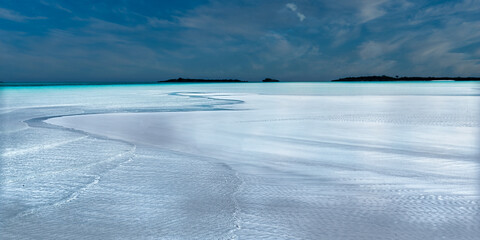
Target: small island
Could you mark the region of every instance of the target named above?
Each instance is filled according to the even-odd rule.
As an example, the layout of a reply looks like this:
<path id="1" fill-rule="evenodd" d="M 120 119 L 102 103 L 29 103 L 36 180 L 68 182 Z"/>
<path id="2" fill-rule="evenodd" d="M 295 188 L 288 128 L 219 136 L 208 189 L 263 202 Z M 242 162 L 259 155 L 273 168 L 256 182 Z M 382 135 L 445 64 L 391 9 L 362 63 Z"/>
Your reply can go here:
<path id="1" fill-rule="evenodd" d="M 358 82 L 379 81 L 433 81 L 480 81 L 480 77 L 401 77 L 395 76 L 397 77 L 392 77 L 384 75 L 380 76 L 367 76 L 353 77 L 339 78 L 341 79 L 332 80 L 332 82 Z"/>
<path id="2" fill-rule="evenodd" d="M 179 78 L 177 79 L 171 79 L 164 81 L 158 81 L 158 83 L 231 83 L 248 82 L 236 79 L 189 79 Z"/>
<path id="3" fill-rule="evenodd" d="M 262 80 L 262 82 L 281 82 L 279 80 L 268 78 L 264 78 L 266 79 Z"/>

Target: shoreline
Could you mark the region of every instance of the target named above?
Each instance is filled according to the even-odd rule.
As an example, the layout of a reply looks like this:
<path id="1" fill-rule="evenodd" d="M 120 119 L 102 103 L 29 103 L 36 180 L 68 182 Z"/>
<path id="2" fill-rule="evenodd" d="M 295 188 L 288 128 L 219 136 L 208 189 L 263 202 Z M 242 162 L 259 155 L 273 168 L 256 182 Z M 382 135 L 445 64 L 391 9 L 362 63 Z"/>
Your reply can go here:
<path id="1" fill-rule="evenodd" d="M 144 85 L 159 86 L 189 85 L 202 85 L 206 86 L 212 84 L 223 84 L 230 85 L 241 84 L 239 85 L 248 84 L 268 84 L 269 87 L 275 84 L 325 84 L 350 83 L 355 84 L 362 83 L 366 84 L 367 83 L 375 84 L 382 83 L 382 84 L 387 83 L 395 84 L 406 83 L 472 83 L 480 82 L 480 80 L 459 81 L 451 80 L 426 80 L 412 81 L 414 80 L 407 81 L 403 80 L 393 81 L 352 81 L 348 80 L 344 81 L 332 80 L 334 81 L 296 81 L 268 82 L 164 82 L 156 83 L 158 82 L 138 83 L 0 83 L 0 89 L 3 87 L 52 87 L 57 86 L 61 87 L 76 86 L 115 86 L 130 85 L 134 86 L 136 85 L 140 86 Z"/>
<path id="2" fill-rule="evenodd" d="M 44 206 L 44 201 L 39 203 L 41 214 L 33 214 L 17 219 L 6 225 L 6 234 L 21 233 L 25 236 L 38 236 L 38 232 L 30 229 L 41 220 L 48 223 L 42 233 L 46 236 L 56 233 L 62 236 L 85 236 L 84 228 L 73 227 L 69 232 L 58 232 L 59 227 L 81 221 L 94 232 L 133 237 L 133 233 L 146 237 L 144 230 L 135 228 L 139 225 L 146 226 L 148 230 L 165 237 L 182 235 L 186 239 L 201 235 L 208 239 L 212 234 L 225 233 L 227 237 L 249 238 L 263 231 L 276 237 L 288 235 L 308 239 L 341 231 L 367 237 L 385 232 L 402 233 L 406 230 L 430 234 L 438 232 L 431 225 L 442 219 L 458 220 L 454 210 L 460 206 L 469 209 L 478 201 L 477 146 L 479 122 L 476 109 L 478 96 L 463 96 L 470 93 L 473 83 L 454 96 L 440 96 L 423 87 L 426 95 L 386 95 L 382 91 L 391 87 L 374 88 L 377 95 L 304 95 L 260 94 L 248 89 L 235 93 L 225 85 L 213 92 L 209 86 L 188 89 L 180 85 L 155 92 L 149 86 L 139 89 L 126 86 L 124 90 L 134 96 L 150 96 L 137 104 L 129 102 L 128 94 L 111 95 L 102 89 L 89 88 L 105 101 L 87 99 L 87 104 L 74 115 L 67 116 L 69 107 L 38 110 L 45 116 L 59 116 L 45 120 L 43 134 L 38 134 L 42 119 L 36 118 L 26 122 L 31 127 L 27 130 L 38 135 L 46 145 L 36 139 L 18 138 L 20 149 L 31 149 L 31 155 L 24 154 L 24 161 L 42 155 L 35 163 L 44 170 L 31 172 L 32 179 L 29 183 L 13 174 L 27 167 L 11 156 L 5 156 L 11 175 L 6 175 L 7 180 L 18 180 L 18 184 L 10 188 L 11 192 L 43 184 L 37 174 L 52 175 L 56 178 L 45 178 L 49 191 L 56 192 L 59 184 L 66 182 L 69 186 L 67 198 L 57 195 L 62 208 Z M 131 111 L 148 103 L 168 102 L 186 101 L 173 111 Z M 110 232 L 97 226 L 117 226 L 118 221 L 127 217 L 146 220 L 131 225 L 135 231 L 112 227 Z M 462 212 L 463 223 L 473 225 L 480 221 L 474 210 Z M 124 101 L 121 109 L 108 109 L 111 98 Z M 97 106 L 99 101 L 106 112 L 90 114 L 88 106 Z M 359 227 L 362 231 L 339 227 L 346 222 Z M 385 221 L 403 223 L 384 226 L 377 223 L 379 217 Z M 192 111 L 181 111 L 198 103 L 205 107 Z M 465 236 L 477 236 L 477 232 L 466 228 Z M 64 96 L 62 89 L 56 89 L 48 94 Z M 50 164 L 45 164 L 43 156 L 55 156 Z M 272 222 L 274 230 L 264 227 L 264 222 Z M 191 101 L 192 97 L 209 99 L 201 102 Z M 92 216 L 99 216 L 92 225 L 87 220 Z M 417 217 L 421 217 L 426 224 L 418 226 Z M 438 94 L 451 87 L 435 88 Z M 85 212 L 89 215 L 70 215 L 71 212 Z M 336 84 L 318 85 L 320 90 Z M 289 84 L 285 86 L 290 94 L 294 92 Z M 35 103 L 35 95 L 29 92 L 28 96 Z M 58 127 L 75 134 L 59 132 Z M 452 225 L 451 231 L 464 231 Z M 74 89 L 81 96 L 85 89 Z M 193 224 L 202 228 L 184 228 Z M 396 235 L 407 239 L 412 235 Z M 227 107 L 216 108 L 224 104 L 231 104 Z M 19 111 L 33 111 L 22 107 Z M 385 199 L 390 199 L 386 209 Z M 434 106 L 441 106 L 441 113 Z M 43 92 L 41 88 L 31 92 Z M 357 201 L 366 198 L 370 201 Z"/>

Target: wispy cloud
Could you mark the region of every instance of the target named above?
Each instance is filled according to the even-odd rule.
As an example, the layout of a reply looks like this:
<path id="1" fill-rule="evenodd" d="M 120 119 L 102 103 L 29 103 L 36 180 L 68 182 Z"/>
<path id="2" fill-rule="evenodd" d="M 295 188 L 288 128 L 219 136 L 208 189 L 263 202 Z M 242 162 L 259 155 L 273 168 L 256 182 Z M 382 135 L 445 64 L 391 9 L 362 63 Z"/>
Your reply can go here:
<path id="1" fill-rule="evenodd" d="M 358 52 L 361 59 L 365 60 L 378 59 L 382 60 L 385 59 L 385 55 L 389 54 L 399 49 L 408 39 L 405 36 L 404 38 L 394 39 L 390 39 L 381 42 L 377 41 L 367 40 L 369 41 L 364 42 L 359 46 L 359 50 Z"/>
<path id="2" fill-rule="evenodd" d="M 365 0 L 361 1 L 361 6 L 359 14 L 362 23 L 364 23 L 373 20 L 382 16 L 386 14 L 386 12 L 382 7 L 382 5 L 389 1 L 386 0 Z"/>
<path id="3" fill-rule="evenodd" d="M 426 7 L 420 11 L 416 12 L 415 17 L 410 22 L 410 24 L 415 25 L 424 24 L 427 22 L 435 21 L 455 17 L 468 18 L 469 15 L 477 16 L 480 11 L 480 0 L 465 0 L 461 1 L 453 1 Z"/>
<path id="4" fill-rule="evenodd" d="M 69 9 L 64 7 L 58 3 L 54 3 L 45 1 L 41 0 L 43 1 L 40 1 L 40 3 L 46 6 L 52 7 L 59 10 L 69 13 L 71 13 L 73 12 Z"/>
<path id="5" fill-rule="evenodd" d="M 11 10 L 3 8 L 0 8 L 0 18 L 3 19 L 4 19 L 17 22 L 24 22 L 28 20 L 46 19 L 46 17 L 32 17 L 21 15 L 21 14 Z"/>
<path id="6" fill-rule="evenodd" d="M 152 27 L 156 28 L 172 26 L 176 24 L 171 21 L 163 19 L 160 19 L 156 17 L 146 17 L 147 20 L 149 25 Z"/>
<path id="7" fill-rule="evenodd" d="M 119 32 L 133 33 L 141 31 L 145 29 L 145 26 L 140 24 L 133 26 L 128 26 L 121 24 L 103 20 L 98 18 L 94 18 L 92 17 L 84 19 L 82 18 L 74 17 L 73 20 L 87 23 L 88 25 L 87 29 L 90 31 L 95 30 L 95 31 L 100 30 L 104 31 L 105 32 L 114 32 L 121 33 Z"/>
<path id="8" fill-rule="evenodd" d="M 306 16 L 298 11 L 298 8 L 296 4 L 292 3 L 288 3 L 287 5 L 286 3 L 286 7 L 296 14 L 300 21 L 304 21 L 306 18 Z"/>

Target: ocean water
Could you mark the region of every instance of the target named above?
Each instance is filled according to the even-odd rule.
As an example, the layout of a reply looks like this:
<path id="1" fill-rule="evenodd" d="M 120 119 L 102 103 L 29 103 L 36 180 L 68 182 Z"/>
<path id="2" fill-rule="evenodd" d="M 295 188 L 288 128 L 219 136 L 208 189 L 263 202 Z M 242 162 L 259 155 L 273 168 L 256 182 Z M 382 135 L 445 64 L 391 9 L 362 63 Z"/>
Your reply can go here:
<path id="1" fill-rule="evenodd" d="M 480 232 L 480 82 L 420 82 L 416 83 L 289 83 L 189 84 L 87 86 L 0 87 L 0 239 L 387 239 L 478 239 Z"/>

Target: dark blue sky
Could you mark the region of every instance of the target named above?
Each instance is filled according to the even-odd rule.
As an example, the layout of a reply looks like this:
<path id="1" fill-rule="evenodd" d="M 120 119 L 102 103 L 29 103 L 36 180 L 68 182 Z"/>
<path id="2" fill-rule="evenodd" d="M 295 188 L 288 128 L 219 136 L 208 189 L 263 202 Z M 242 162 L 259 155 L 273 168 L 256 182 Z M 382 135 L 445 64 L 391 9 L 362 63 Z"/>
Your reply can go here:
<path id="1" fill-rule="evenodd" d="M 179 77 L 214 78 L 236 78 L 253 81 L 269 77 L 287 81 L 308 81 L 329 80 L 340 77 L 375 74 L 419 76 L 480 76 L 480 0 L 437 1 L 417 0 L 300 0 L 296 1 L 254 0 L 210 1 L 206 0 L 174 1 L 122 0 L 118 1 L 0 0 L 0 81 L 153 81 Z"/>

